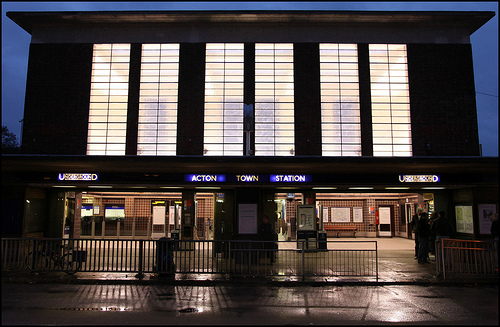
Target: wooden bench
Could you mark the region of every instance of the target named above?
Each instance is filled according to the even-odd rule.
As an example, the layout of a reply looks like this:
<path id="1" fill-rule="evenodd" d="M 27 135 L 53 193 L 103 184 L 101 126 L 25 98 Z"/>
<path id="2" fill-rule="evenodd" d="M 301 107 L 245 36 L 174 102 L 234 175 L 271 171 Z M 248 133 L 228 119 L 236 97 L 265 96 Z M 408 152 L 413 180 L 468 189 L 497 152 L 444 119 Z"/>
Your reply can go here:
<path id="1" fill-rule="evenodd" d="M 348 232 L 353 233 L 354 238 L 357 231 L 357 227 L 354 225 L 324 225 L 324 230 L 328 232 L 336 232 L 338 238 L 340 232 Z"/>

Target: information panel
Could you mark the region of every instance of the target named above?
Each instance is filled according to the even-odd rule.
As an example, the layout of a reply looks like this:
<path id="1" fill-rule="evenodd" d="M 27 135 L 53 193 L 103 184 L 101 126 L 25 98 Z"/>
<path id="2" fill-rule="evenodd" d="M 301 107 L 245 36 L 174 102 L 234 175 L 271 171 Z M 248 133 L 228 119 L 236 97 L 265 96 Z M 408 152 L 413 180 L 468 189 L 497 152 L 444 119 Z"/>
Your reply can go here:
<path id="1" fill-rule="evenodd" d="M 166 206 L 164 205 L 157 205 L 153 206 L 153 224 L 156 225 L 163 225 L 165 224 Z"/>
<path id="2" fill-rule="evenodd" d="M 238 229 L 239 234 L 257 234 L 257 204 L 239 204 L 238 209 L 239 220 Z"/>
<path id="3" fill-rule="evenodd" d="M 492 223 L 492 219 L 494 215 L 497 212 L 496 208 L 496 204 L 479 204 L 478 206 L 479 220 L 480 234 L 491 234 L 491 231 L 490 231 Z"/>
<path id="4" fill-rule="evenodd" d="M 311 231 L 316 230 L 316 210 L 314 205 L 301 205 L 297 206 L 297 230 L 300 231 Z"/>
<path id="5" fill-rule="evenodd" d="M 349 223 L 350 221 L 350 208 L 331 208 L 332 214 L 332 222 Z"/>
<path id="6" fill-rule="evenodd" d="M 472 206 L 468 205 L 464 205 L 460 206 L 455 206 L 456 220 L 456 231 L 460 233 L 465 233 L 472 234 L 474 233 L 473 229 L 473 225 Z"/>
<path id="7" fill-rule="evenodd" d="M 363 221 L 363 207 L 354 207 L 353 210 L 353 222 L 357 223 L 355 222 L 362 223 Z"/>

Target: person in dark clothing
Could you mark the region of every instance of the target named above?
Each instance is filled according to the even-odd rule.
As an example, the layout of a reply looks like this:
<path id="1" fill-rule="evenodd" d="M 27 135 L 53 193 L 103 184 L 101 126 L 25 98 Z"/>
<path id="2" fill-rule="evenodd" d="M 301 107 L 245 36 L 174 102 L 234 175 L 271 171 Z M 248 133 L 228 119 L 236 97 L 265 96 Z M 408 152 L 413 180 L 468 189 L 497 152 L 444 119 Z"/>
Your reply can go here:
<path id="1" fill-rule="evenodd" d="M 430 214 L 430 218 L 429 223 L 431 228 L 431 232 L 429 242 L 429 250 L 431 254 L 435 255 L 435 248 L 436 234 L 432 227 L 434 222 L 438 219 L 438 214 L 434 211 Z"/>
<path id="2" fill-rule="evenodd" d="M 436 257 L 440 259 L 438 259 L 438 265 L 441 265 L 442 263 L 441 259 L 443 255 L 441 252 L 441 240 L 449 238 L 454 235 L 454 229 L 450 221 L 446 219 L 444 211 L 440 211 L 437 219 L 433 223 L 431 227 L 431 234 L 433 233 L 435 236 L 435 242 L 437 242 L 436 247 Z"/>
<path id="3" fill-rule="evenodd" d="M 269 220 L 267 216 L 263 216 L 263 222 L 259 227 L 258 232 L 261 240 L 266 242 L 263 243 L 263 248 L 265 249 L 265 253 L 266 257 L 270 258 L 271 263 L 275 262 L 274 261 L 274 254 L 275 244 L 270 241 L 275 241 L 276 235 L 273 225 L 269 222 Z"/>
<path id="4" fill-rule="evenodd" d="M 436 241 L 438 241 L 443 238 L 449 238 L 453 236 L 454 234 L 454 229 L 450 221 L 445 217 L 445 213 L 444 211 L 440 211 L 438 215 L 438 217 L 433 223 L 431 227 L 431 233 L 434 233 L 436 237 Z"/>
<path id="5" fill-rule="evenodd" d="M 414 216 L 413 214 L 412 220 L 410 224 L 411 228 L 414 233 L 415 245 L 415 254 L 414 259 L 418 259 L 419 243 L 419 241 L 416 233 L 416 229 L 417 223 L 419 219 L 420 215 L 423 210 L 423 209 L 419 207 L 417 208 L 417 212 Z"/>
<path id="6" fill-rule="evenodd" d="M 416 234 L 419 240 L 418 261 L 419 264 L 427 263 L 431 263 L 427 260 L 429 249 L 430 226 L 428 222 L 428 215 L 426 212 L 422 212 L 418 221 L 417 222 L 416 230 Z"/>

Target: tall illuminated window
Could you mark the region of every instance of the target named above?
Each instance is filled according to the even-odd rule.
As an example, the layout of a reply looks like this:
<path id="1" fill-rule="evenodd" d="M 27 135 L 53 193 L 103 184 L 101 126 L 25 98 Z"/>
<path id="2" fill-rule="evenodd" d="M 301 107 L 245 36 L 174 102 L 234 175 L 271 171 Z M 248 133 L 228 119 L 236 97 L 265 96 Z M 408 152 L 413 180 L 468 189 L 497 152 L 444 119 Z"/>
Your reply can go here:
<path id="1" fill-rule="evenodd" d="M 243 100 L 244 80 L 244 43 L 207 43 L 206 48 L 205 94 L 204 123 L 204 156 L 243 156 L 243 114 L 244 104 Z"/>
<path id="2" fill-rule="evenodd" d="M 411 124 L 409 90 L 406 45 L 396 44 L 369 44 L 369 50 L 372 108 L 373 136 L 373 156 L 412 156 Z"/>
<path id="3" fill-rule="evenodd" d="M 361 156 L 361 142 L 360 109 L 358 74 L 358 57 L 356 44 L 320 44 L 320 74 L 321 108 L 322 148 L 322 156 Z"/>
<path id="4" fill-rule="evenodd" d="M 255 47 L 255 156 L 291 156 L 295 155 L 294 134 L 294 89 L 293 44 L 279 44 L 257 43 Z"/>
<path id="5" fill-rule="evenodd" d="M 87 145 L 87 155 L 125 155 L 127 120 L 128 94 L 129 67 L 130 59 L 130 44 L 95 44 L 93 50 L 92 74 Z"/>
<path id="6" fill-rule="evenodd" d="M 179 44 L 146 44 L 142 45 L 139 109 L 138 128 L 137 155 L 153 155 L 176 156 L 176 151 L 178 87 L 179 63 Z"/>

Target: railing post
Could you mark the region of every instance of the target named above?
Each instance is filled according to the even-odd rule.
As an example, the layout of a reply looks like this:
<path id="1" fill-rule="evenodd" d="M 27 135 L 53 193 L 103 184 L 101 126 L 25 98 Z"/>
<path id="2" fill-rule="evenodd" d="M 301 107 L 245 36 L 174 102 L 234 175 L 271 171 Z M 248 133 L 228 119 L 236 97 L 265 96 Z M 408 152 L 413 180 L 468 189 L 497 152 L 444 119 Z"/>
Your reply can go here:
<path id="1" fill-rule="evenodd" d="M 145 275 L 143 272 L 143 257 L 144 247 L 143 240 L 139 240 L 139 260 L 138 273 L 134 276 L 137 278 L 142 279 Z"/>
<path id="2" fill-rule="evenodd" d="M 378 268 L 378 242 L 375 242 L 375 246 L 376 262 L 376 282 L 378 282 L 378 275 L 379 277 Z"/>
<path id="3" fill-rule="evenodd" d="M 446 261 L 449 260 L 445 258 L 444 255 L 445 251 L 444 250 L 444 240 L 442 237 L 441 242 L 441 249 L 438 250 L 441 251 L 441 260 L 440 264 L 443 266 L 441 266 L 443 275 L 443 279 L 446 279 Z"/>
<path id="4" fill-rule="evenodd" d="M 306 247 L 305 242 L 306 241 L 302 241 L 302 281 L 305 281 L 305 245 Z"/>
<path id="5" fill-rule="evenodd" d="M 232 244 L 231 240 L 229 240 L 228 245 L 227 255 L 228 257 L 227 261 L 226 261 L 229 266 L 226 266 L 226 268 L 229 272 L 230 278 L 233 269 L 232 268 L 232 263 L 231 259 L 232 255 Z M 212 242 L 214 242 L 213 239 Z M 214 244 L 213 246 L 215 246 Z"/>

